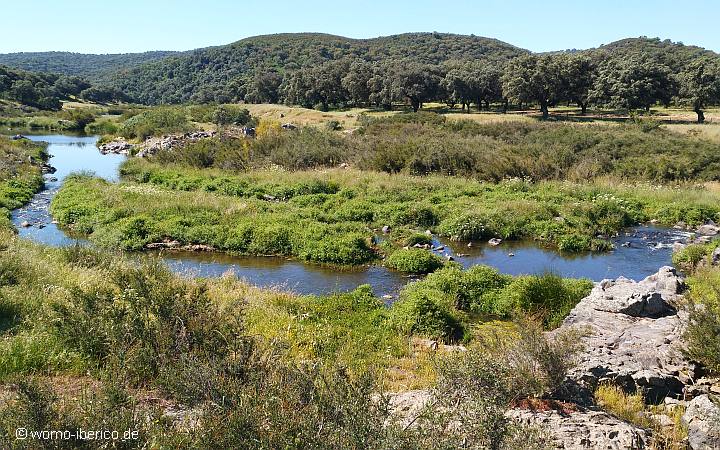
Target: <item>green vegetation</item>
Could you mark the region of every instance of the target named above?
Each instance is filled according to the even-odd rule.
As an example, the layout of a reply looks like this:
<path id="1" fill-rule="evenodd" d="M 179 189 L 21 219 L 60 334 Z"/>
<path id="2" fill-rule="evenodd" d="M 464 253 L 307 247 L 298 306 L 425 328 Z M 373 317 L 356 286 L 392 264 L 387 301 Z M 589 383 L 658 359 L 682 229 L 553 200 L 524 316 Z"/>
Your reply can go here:
<path id="1" fill-rule="evenodd" d="M 52 204 L 52 212 L 60 222 L 90 236 L 93 241 L 115 248 L 140 249 L 150 243 L 176 239 L 182 244 L 204 244 L 230 253 L 262 255 L 292 255 L 308 261 L 333 264 L 362 264 L 375 258 L 370 246 L 373 230 L 392 225 L 391 246 L 406 246 L 408 237 L 427 228 L 453 240 L 476 240 L 498 237 L 506 239 L 530 238 L 569 251 L 609 248 L 607 238 L 627 226 L 654 219 L 669 226 L 681 221 L 694 225 L 717 217 L 718 209 L 715 194 L 700 188 L 674 188 L 635 184 L 578 184 L 563 182 L 532 183 L 515 179 L 494 184 L 465 179 L 436 176 L 422 177 L 345 170 L 286 172 L 269 169 L 240 174 L 214 169 L 191 169 L 185 166 L 225 166 L 237 155 L 248 151 L 244 145 L 222 142 L 189 146 L 155 158 L 159 161 L 174 161 L 183 165 L 163 165 L 139 159 L 128 161 L 121 170 L 127 182 L 115 185 L 83 177 L 70 178 Z M 256 156 L 266 144 L 262 137 L 249 145 Z M 709 170 L 709 165 L 697 170 Z"/>
<path id="2" fill-rule="evenodd" d="M 388 309 L 366 286 L 346 294 L 302 297 L 254 289 L 229 276 L 216 280 L 184 279 L 172 275 L 157 259 L 127 260 L 121 255 L 79 246 L 62 249 L 45 248 L 4 233 L 0 235 L 0 368 L 0 385 L 7 400 L 0 404 L 0 441 L 4 447 L 15 448 L 15 427 L 89 427 L 102 423 L 113 429 L 138 429 L 140 441 L 166 446 L 218 444 L 241 447 L 250 442 L 268 449 L 316 441 L 317 447 L 352 448 L 370 443 L 385 446 L 404 441 L 426 448 L 444 448 L 454 442 L 513 440 L 528 434 L 501 414 L 523 396 L 551 395 L 563 378 L 576 347 L 568 337 L 546 342 L 539 328 L 527 322 L 508 334 L 518 337 L 488 342 L 458 357 L 439 358 L 411 349 L 409 334 L 433 335 L 452 341 L 462 329 L 466 341 L 473 343 L 469 317 L 450 306 L 432 306 L 410 291 L 404 300 Z M 390 419 L 382 387 L 385 376 L 406 365 L 410 360 L 418 372 L 433 371 L 437 375 L 417 381 L 433 387 L 438 400 L 430 403 L 416 427 L 408 428 Z M 175 423 L 167 414 L 172 408 L 191 412 L 197 421 Z M 481 423 L 462 418 L 469 412 L 493 417 Z M 518 366 L 532 360 L 533 369 L 518 376 Z M 162 398 L 162 407 L 147 400 L 149 395 Z M 408 318 L 417 313 L 416 325 L 406 329 Z M 447 423 L 467 423 L 463 428 L 449 427 Z M 439 321 L 445 321 L 450 328 L 437 328 Z"/>
<path id="3" fill-rule="evenodd" d="M 690 246 L 678 255 L 678 259 L 685 263 L 685 269 L 693 271 L 688 280 L 690 294 L 689 299 L 690 314 L 689 323 L 684 336 L 688 346 L 687 353 L 692 359 L 700 362 L 712 372 L 720 373 L 720 270 L 710 258 L 712 251 L 717 247 L 717 243 Z"/>
<path id="4" fill-rule="evenodd" d="M 425 250 L 412 248 L 410 249 L 401 249 L 394 252 L 389 256 L 385 262 L 387 266 L 396 270 L 403 272 L 415 274 L 424 274 L 432 272 L 443 266 L 444 262 L 440 257 Z"/>
<path id="5" fill-rule="evenodd" d="M 404 293 L 412 298 L 434 299 L 437 304 L 452 306 L 455 310 L 475 313 L 483 317 L 494 317 L 502 319 L 509 319 L 515 316 L 531 315 L 542 319 L 548 328 L 555 328 L 582 297 L 587 296 L 593 284 L 587 280 L 565 280 L 552 274 L 513 277 L 501 274 L 495 269 L 484 266 L 476 266 L 464 271 L 456 267 L 450 267 L 434 272 L 424 279 L 407 286 Z"/>
<path id="6" fill-rule="evenodd" d="M 278 165 L 290 170 L 297 170 L 334 167 L 343 162 L 363 170 L 420 175 L 432 174 L 456 175 L 490 181 L 498 181 L 508 178 L 528 178 L 533 181 L 558 179 L 563 180 L 582 181 L 607 175 L 628 180 L 644 180 L 661 182 L 699 180 L 707 181 L 720 179 L 720 160 L 717 142 L 697 137 L 670 132 L 658 128 L 643 130 L 644 122 L 622 126 L 503 122 L 482 124 L 470 121 L 448 120 L 439 114 L 422 113 L 418 114 L 402 114 L 380 119 L 361 119 L 365 126 L 351 135 L 342 135 L 309 126 L 293 132 L 284 132 L 271 128 L 257 139 L 251 140 L 224 137 L 159 153 L 156 158 L 159 162 L 186 164 L 190 166 L 242 170 Z"/>
<path id="7" fill-rule="evenodd" d="M 650 110 L 652 106 L 673 104 L 692 107 L 700 124 L 705 120 L 705 108 L 720 103 L 720 60 L 714 52 L 665 40 L 642 38 L 621 40 L 596 49 L 535 55 L 500 41 L 481 37 L 436 33 L 415 33 L 372 39 L 356 40 L 335 36 L 305 33 L 262 36 L 248 38 L 229 45 L 182 53 L 161 52 L 121 55 L 80 55 L 61 53 L 36 53 L 0 55 L 0 64 L 44 72 L 49 75 L 21 75 L 27 77 L 53 78 L 7 85 L 10 98 L 47 109 L 57 109 L 64 95 L 74 95 L 95 103 L 122 100 L 126 95 L 134 101 L 147 105 L 193 103 L 283 103 L 320 109 L 373 106 L 391 110 L 397 104 L 409 105 L 415 112 L 429 102 L 440 102 L 452 109 L 459 104 L 468 112 L 472 103 L 480 110 L 494 104 L 506 112 L 509 107 L 538 106 L 544 119 L 549 117 L 549 107 L 575 103 L 583 116 L 590 106 L 617 111 Z M 99 85 L 91 86 L 76 76 L 87 76 Z M 61 78 L 50 73 L 64 73 Z"/>
<path id="8" fill-rule="evenodd" d="M 609 384 L 601 384 L 594 394 L 596 402 L 605 410 L 619 418 L 640 427 L 652 431 L 654 448 L 675 449 L 683 449 L 686 445 L 688 431 L 687 426 L 681 419 L 686 408 L 678 406 L 671 409 L 662 405 L 652 406 L 646 405 L 642 392 L 627 393 L 617 386 Z M 669 424 L 658 422 L 655 418 L 658 414 L 666 415 L 673 421 Z"/>
<path id="9" fill-rule="evenodd" d="M 0 98 L 17 102 L 22 105 L 33 107 L 43 110 L 58 110 L 62 108 L 61 100 L 66 100 L 75 97 L 97 102 L 106 102 L 120 100 L 126 98 L 117 89 L 106 87 L 93 87 L 83 79 L 76 77 L 64 76 L 48 73 L 34 73 L 14 70 L 0 65 Z"/>
<path id="10" fill-rule="evenodd" d="M 35 143 L 25 139 L 16 141 L 0 136 L 0 230 L 11 227 L 9 219 L 11 210 L 18 208 L 28 202 L 32 197 L 43 185 L 40 167 L 47 159 L 46 146 L 41 143 Z"/>
<path id="11" fill-rule="evenodd" d="M 145 111 L 131 117 L 122 123 L 118 130 L 120 135 L 129 138 L 137 138 L 141 140 L 154 135 L 184 132 L 189 130 L 190 125 L 187 116 L 180 110 L 176 108 L 158 108 Z"/>
<path id="12" fill-rule="evenodd" d="M 713 252 L 720 244 L 720 242 L 717 241 L 706 244 L 691 244 L 687 246 L 679 251 L 674 253 L 672 257 L 673 264 L 688 272 L 692 272 L 700 266 L 700 265 L 712 263 L 711 256 Z"/>
<path id="13" fill-rule="evenodd" d="M 720 195 L 711 183 L 720 180 L 718 142 L 695 133 L 678 134 L 634 113 L 625 124 L 600 125 L 526 119 L 479 123 L 450 117 L 462 110 L 538 106 L 546 119 L 562 105 L 576 104 L 582 116 L 589 107 L 647 110 L 658 104 L 690 105 L 702 123 L 705 108 L 720 103 L 718 55 L 697 48 L 646 39 L 624 41 L 587 52 L 535 55 L 491 39 L 432 33 L 358 41 L 322 35 L 269 36 L 139 64 L 143 57 L 104 58 L 94 75 L 109 80 L 116 64 L 134 65 L 113 80 L 143 103 L 201 103 L 156 107 L 67 104 L 61 112 L 39 113 L 71 98 L 102 103 L 120 99 L 118 91 L 68 76 L 40 75 L 1 69 L 3 125 L 23 124 L 85 131 L 135 140 L 202 129 L 219 131 L 215 138 L 193 141 L 122 165 L 122 182 L 114 184 L 82 173 L 69 177 L 50 207 L 58 223 L 90 238 L 99 248 L 77 246 L 54 250 L 15 238 L 6 217 L 42 186 L 40 166 L 47 160 L 43 145 L 0 138 L 0 447 L 17 447 L 13 429 L 97 428 L 99 423 L 122 429 L 137 429 L 145 447 L 312 448 L 453 448 L 458 447 L 544 448 L 543 430 L 521 427 L 504 414 L 511 407 L 554 404 L 579 346 L 578 334 L 551 333 L 593 286 L 589 280 L 563 279 L 553 274 L 510 276 L 484 265 L 465 270 L 428 249 L 437 237 L 457 241 L 529 239 L 568 252 L 611 249 L 611 237 L 626 227 L 652 220 L 663 225 L 720 220 Z M 229 275 L 214 279 L 176 277 L 157 259 L 137 254 L 128 259 L 121 250 L 196 247 L 233 254 L 279 256 L 336 267 L 376 264 L 423 277 L 407 284 L 389 306 L 366 286 L 327 296 L 303 296 L 252 287 Z M 720 370 L 720 270 L 712 264 L 713 244 L 689 246 L 673 258 L 688 273 L 690 321 L 685 334 L 688 355 L 713 373 Z M 352 126 L 336 113 L 315 115 L 317 127 L 283 128 L 279 111 L 259 119 L 236 101 L 301 104 L 321 111 L 352 106 L 388 109 L 406 103 L 415 113 L 345 112 Z M 678 412 L 672 430 L 660 430 L 640 396 L 602 385 L 595 394 L 598 404 L 624 419 L 653 430 L 670 447 L 684 438 Z M 431 401 L 409 425 L 390 416 L 385 390 L 428 389 Z M 421 111 L 430 102 L 442 102 L 445 116 Z M 241 137 L 240 126 L 255 126 L 256 138 Z"/>
<path id="14" fill-rule="evenodd" d="M 167 51 L 154 51 L 141 53 L 119 54 L 86 54 L 52 51 L 54 52 L 29 52 L 0 54 L 0 65 L 3 65 L 27 71 L 53 73 L 69 76 L 79 76 L 95 82 L 103 81 L 114 71 L 127 69 L 147 62 L 178 54 L 177 52 Z"/>

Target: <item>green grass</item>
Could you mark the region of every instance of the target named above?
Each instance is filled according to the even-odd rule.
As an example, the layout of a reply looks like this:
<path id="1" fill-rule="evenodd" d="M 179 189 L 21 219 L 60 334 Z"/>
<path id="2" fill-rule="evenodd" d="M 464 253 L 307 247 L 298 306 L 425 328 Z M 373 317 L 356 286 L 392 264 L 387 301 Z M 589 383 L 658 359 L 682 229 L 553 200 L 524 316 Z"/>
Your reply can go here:
<path id="1" fill-rule="evenodd" d="M 604 250 L 609 248 L 608 237 L 626 227 L 653 219 L 664 225 L 673 225 L 681 220 L 691 225 L 718 218 L 720 194 L 702 187 L 688 185 L 681 187 L 623 183 L 600 180 L 594 183 L 549 182 L 533 183 L 517 179 L 491 183 L 456 177 L 430 176 L 423 177 L 352 170 L 299 171 L 261 170 L 240 174 L 214 169 L 193 169 L 181 166 L 163 165 L 135 159 L 127 162 L 121 169 L 126 181 L 117 185 L 86 177 L 75 177 L 68 180 L 54 200 L 51 209 L 57 220 L 107 247 L 138 250 L 150 243 L 170 239 L 185 244 L 203 244 L 234 254 L 293 256 L 309 262 L 337 265 L 355 265 L 370 262 L 380 253 L 407 245 L 409 237 L 427 229 L 452 240 L 483 240 L 492 237 L 507 239 L 529 239 L 567 251 Z M 393 227 L 388 242 L 378 246 L 371 243 L 375 231 L 386 225 Z"/>
<path id="2" fill-rule="evenodd" d="M 408 249 L 400 249 L 392 253 L 385 262 L 385 265 L 391 268 L 402 272 L 414 274 L 426 274 L 434 271 L 440 268 L 444 265 L 444 260 L 438 256 L 425 250 L 419 249 L 412 248 Z"/>

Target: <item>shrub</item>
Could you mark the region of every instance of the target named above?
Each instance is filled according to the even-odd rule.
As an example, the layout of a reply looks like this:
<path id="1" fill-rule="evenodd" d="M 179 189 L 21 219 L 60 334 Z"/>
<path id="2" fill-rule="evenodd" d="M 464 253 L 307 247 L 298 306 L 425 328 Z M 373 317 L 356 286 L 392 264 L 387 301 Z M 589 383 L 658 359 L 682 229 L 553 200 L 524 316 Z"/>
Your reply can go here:
<path id="1" fill-rule="evenodd" d="M 237 125 L 244 125 L 251 121 L 251 117 L 249 111 L 246 109 L 236 105 L 218 105 L 212 113 L 212 122 L 218 125 L 228 125 L 232 124 Z"/>
<path id="2" fill-rule="evenodd" d="M 236 339 L 240 328 L 233 317 L 223 318 L 216 304 L 211 301 L 204 283 L 175 278 L 161 261 L 151 260 L 127 267 L 120 260 L 108 271 L 109 275 L 102 286 L 69 286 L 67 297 L 52 299 L 48 321 L 52 326 L 54 334 L 69 348 L 81 353 L 95 363 L 106 365 L 120 379 L 126 380 L 133 385 L 146 385 L 158 377 L 162 366 L 170 361 L 188 354 L 203 354 L 206 358 L 223 357 L 228 354 L 228 338 Z"/>
<path id="3" fill-rule="evenodd" d="M 100 119 L 86 125 L 84 129 L 85 133 L 91 134 L 104 135 L 117 135 L 121 127 L 115 121 L 106 119 Z"/>
<path id="4" fill-rule="evenodd" d="M 576 252 L 588 250 L 591 245 L 591 237 L 579 234 L 569 234 L 561 236 L 558 240 L 558 249 L 562 251 L 572 252 Z"/>
<path id="5" fill-rule="evenodd" d="M 565 332 L 557 334 L 551 338 L 546 336 L 541 325 L 531 320 L 523 320 L 515 323 L 509 332 L 488 334 L 479 337 L 480 344 L 458 358 L 452 357 L 441 360 L 439 379 L 441 380 L 449 374 L 456 376 L 468 375 L 466 382 L 479 381 L 473 386 L 458 390 L 458 395 L 470 389 L 489 389 L 506 405 L 521 399 L 536 397 L 562 398 L 562 392 L 567 373 L 576 363 L 576 357 L 583 348 L 576 331 Z M 492 380 L 484 378 L 486 375 L 475 374 L 474 367 L 482 371 L 490 363 L 496 372 Z"/>
<path id="6" fill-rule="evenodd" d="M 408 237 L 404 239 L 404 245 L 412 247 L 415 245 L 432 245 L 433 243 L 432 237 L 426 234 L 422 233 L 411 233 Z"/>
<path id="7" fill-rule="evenodd" d="M 673 264 L 689 272 L 691 272 L 696 269 L 701 262 L 707 258 L 718 245 L 718 243 L 712 243 L 708 244 L 691 244 L 682 249 L 678 252 L 673 253 L 672 258 Z"/>
<path id="8" fill-rule="evenodd" d="M 409 225 L 419 227 L 431 227 L 437 225 L 438 221 L 438 218 L 436 213 L 432 207 L 421 205 L 411 205 L 408 207 L 400 208 L 396 214 L 394 219 L 395 223 L 402 225 Z"/>
<path id="9" fill-rule="evenodd" d="M 386 259 L 386 265 L 391 268 L 403 272 L 417 274 L 423 274 L 432 272 L 443 266 L 444 262 L 440 257 L 425 250 L 412 248 L 410 249 L 401 249 L 394 252 Z"/>
<path id="10" fill-rule="evenodd" d="M 551 329 L 557 327 L 572 309 L 592 288 L 592 282 L 588 280 L 577 280 L 569 279 L 565 280 L 555 274 L 545 274 L 543 275 L 522 276 L 516 278 L 504 288 L 499 301 L 498 312 L 506 316 L 515 311 L 524 313 L 537 314 L 543 317 L 543 322 L 546 327 Z"/>
<path id="11" fill-rule="evenodd" d="M 364 237 L 360 235 L 349 234 L 341 236 L 326 236 L 317 240 L 307 240 L 302 244 L 302 248 L 299 252 L 299 257 L 305 260 L 324 264 L 343 265 L 358 265 L 371 261 L 375 256 Z"/>
<path id="12" fill-rule="evenodd" d="M 623 391 L 621 387 L 604 383 L 599 385 L 594 394 L 596 402 L 604 409 L 611 412 L 620 419 L 632 423 L 637 423 L 644 416 L 645 405 L 643 396 L 641 392 L 637 392 L 633 394 L 628 394 Z M 650 424 L 647 418 L 643 426 L 649 428 Z"/>
<path id="13" fill-rule="evenodd" d="M 698 306 L 692 306 L 690 310 L 689 322 L 683 337 L 687 345 L 687 353 L 688 357 L 695 361 L 699 362 L 713 372 L 720 373 L 720 314 L 703 305 Z"/>
<path id="14" fill-rule="evenodd" d="M 443 235 L 448 237 L 452 240 L 464 241 L 477 240 L 492 236 L 491 232 L 486 228 L 487 218 L 477 214 L 460 213 L 460 215 L 452 216 L 443 220 L 438 227 L 438 232 Z"/>
<path id="15" fill-rule="evenodd" d="M 330 131 L 338 131 L 342 129 L 342 125 L 339 121 L 335 120 L 331 120 L 325 123 L 325 125 L 326 129 Z"/>
<path id="16" fill-rule="evenodd" d="M 289 229 L 285 225 L 269 223 L 270 224 L 258 224 L 254 229 L 252 241 L 249 247 L 249 251 L 254 254 L 261 255 L 287 255 L 291 254 L 292 245 L 291 244 L 291 234 Z"/>
<path id="17" fill-rule="evenodd" d="M 462 337 L 464 330 L 460 320 L 456 316 L 439 291 L 411 291 L 403 293 L 402 298 L 391 306 L 389 318 L 391 326 L 400 332 L 408 335 L 412 334 L 451 341 L 456 341 Z"/>
<path id="18" fill-rule="evenodd" d="M 422 290 L 441 291 L 456 309 L 491 315 L 496 314 L 499 292 L 512 280 L 512 276 L 500 274 L 495 268 L 477 265 L 465 271 L 457 267 L 447 267 L 428 275 L 425 279 L 407 286 L 405 290 Z"/>

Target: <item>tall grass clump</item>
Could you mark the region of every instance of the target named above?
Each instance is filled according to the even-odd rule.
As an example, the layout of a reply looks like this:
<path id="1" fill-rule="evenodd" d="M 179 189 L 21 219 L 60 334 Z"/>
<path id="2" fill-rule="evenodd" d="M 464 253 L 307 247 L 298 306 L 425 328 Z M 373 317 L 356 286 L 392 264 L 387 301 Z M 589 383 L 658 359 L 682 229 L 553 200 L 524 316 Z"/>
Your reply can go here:
<path id="1" fill-rule="evenodd" d="M 443 259 L 427 250 L 411 248 L 409 249 L 401 249 L 394 252 L 389 256 L 385 262 L 386 266 L 402 272 L 416 274 L 424 274 L 432 272 L 438 269 L 444 265 Z"/>

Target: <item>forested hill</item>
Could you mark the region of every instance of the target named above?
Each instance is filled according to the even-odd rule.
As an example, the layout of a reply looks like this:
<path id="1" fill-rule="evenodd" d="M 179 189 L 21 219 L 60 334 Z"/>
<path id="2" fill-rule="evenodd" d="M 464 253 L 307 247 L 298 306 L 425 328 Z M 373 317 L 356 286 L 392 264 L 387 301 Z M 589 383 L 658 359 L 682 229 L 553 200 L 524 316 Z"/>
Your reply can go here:
<path id="1" fill-rule="evenodd" d="M 696 46 L 673 42 L 669 39 L 661 40 L 658 38 L 651 38 L 642 37 L 624 39 L 601 46 L 599 48 L 587 50 L 588 53 L 604 53 L 611 57 L 619 59 L 631 56 L 635 54 L 641 54 L 645 56 L 656 60 L 665 65 L 674 72 L 679 72 L 683 70 L 687 64 L 699 58 L 706 57 L 715 59 L 720 58 L 720 55 L 712 51 Z"/>
<path id="2" fill-rule="evenodd" d="M 493 102 L 508 98 L 521 102 L 556 103 L 562 99 L 576 102 L 584 108 L 588 103 L 623 108 L 646 108 L 656 102 L 666 103 L 681 93 L 688 102 L 701 106 L 715 103 L 714 96 L 701 99 L 678 90 L 680 83 L 692 87 L 688 70 L 702 60 L 720 64 L 720 55 L 699 47 L 647 37 L 624 39 L 592 49 L 550 52 L 547 59 L 535 62 L 528 51 L 498 40 L 478 36 L 437 33 L 412 33 L 367 39 L 354 39 L 319 33 L 296 33 L 256 36 L 225 45 L 178 53 L 166 52 L 114 55 L 88 55 L 56 52 L 0 54 L 0 64 L 41 72 L 79 75 L 139 103 L 156 104 L 221 102 L 284 103 L 323 108 L 353 104 L 390 105 L 394 102 L 410 99 L 414 108 L 425 101 L 439 100 L 464 103 Z M 540 99 L 507 89 L 508 70 L 517 74 L 529 71 L 537 63 L 541 64 L 534 70 L 558 72 L 557 80 L 565 80 L 563 95 L 548 95 Z M 652 92 L 636 92 L 639 86 L 652 85 Z M 694 75 L 707 78 L 701 70 Z"/>
<path id="3" fill-rule="evenodd" d="M 131 97 L 145 103 L 175 103 L 187 101 L 234 100 L 252 77 L 272 74 L 266 81 L 271 84 L 285 73 L 302 68 L 320 65 L 328 61 L 357 59 L 378 63 L 396 62 L 409 59 L 414 62 L 426 64 L 438 64 L 453 60 L 495 59 L 505 60 L 528 52 L 498 40 L 474 36 L 433 33 L 415 33 L 359 40 L 324 34 L 310 33 L 268 35 L 249 38 L 224 46 L 201 49 L 122 71 L 117 74 L 115 85 Z"/>
<path id="4" fill-rule="evenodd" d="M 29 52 L 0 54 L 0 64 L 13 68 L 36 72 L 40 72 L 83 77 L 91 81 L 102 81 L 118 70 L 134 67 L 152 61 L 178 54 L 178 52 L 166 51 L 152 51 L 141 53 L 113 54 L 86 54 L 66 52 Z"/>

